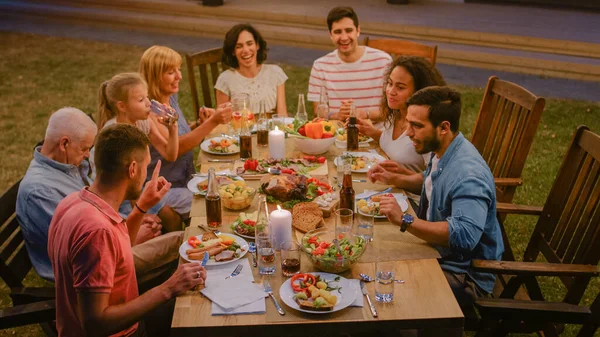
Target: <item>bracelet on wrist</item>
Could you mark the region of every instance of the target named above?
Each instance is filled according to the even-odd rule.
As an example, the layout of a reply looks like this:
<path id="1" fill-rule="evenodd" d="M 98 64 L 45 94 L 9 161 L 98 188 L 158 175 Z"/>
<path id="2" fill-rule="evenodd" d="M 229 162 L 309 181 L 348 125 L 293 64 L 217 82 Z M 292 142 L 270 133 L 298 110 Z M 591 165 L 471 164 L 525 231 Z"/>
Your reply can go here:
<path id="1" fill-rule="evenodd" d="M 148 212 L 144 210 L 136 203 L 135 204 L 135 205 L 135 206 L 141 213 L 145 214 Z"/>

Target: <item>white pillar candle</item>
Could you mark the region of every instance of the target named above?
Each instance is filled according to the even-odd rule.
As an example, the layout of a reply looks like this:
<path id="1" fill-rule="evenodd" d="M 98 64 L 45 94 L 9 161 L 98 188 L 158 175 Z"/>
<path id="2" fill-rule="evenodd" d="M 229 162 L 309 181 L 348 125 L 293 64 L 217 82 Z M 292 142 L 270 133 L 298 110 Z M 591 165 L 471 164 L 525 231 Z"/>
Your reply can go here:
<path id="1" fill-rule="evenodd" d="M 279 129 L 276 125 L 275 129 L 269 132 L 268 140 L 269 144 L 269 157 L 275 159 L 283 159 L 285 156 L 285 133 Z"/>
<path id="2" fill-rule="evenodd" d="M 292 217 L 291 213 L 287 210 L 282 210 L 278 204 L 278 209 L 270 213 L 269 221 L 273 234 L 274 246 L 276 250 L 280 250 L 280 247 L 283 242 L 292 240 Z"/>

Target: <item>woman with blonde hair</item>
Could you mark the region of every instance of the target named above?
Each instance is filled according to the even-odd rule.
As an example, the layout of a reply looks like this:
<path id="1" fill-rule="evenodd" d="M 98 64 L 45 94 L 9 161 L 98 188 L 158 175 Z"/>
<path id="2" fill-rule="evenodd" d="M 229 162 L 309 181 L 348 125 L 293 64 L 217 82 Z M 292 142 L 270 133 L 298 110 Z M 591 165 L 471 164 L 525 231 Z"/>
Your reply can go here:
<path id="1" fill-rule="evenodd" d="M 204 122 L 196 121 L 190 125 L 185 122 L 185 117 L 178 103 L 179 84 L 182 78 L 181 71 L 182 58 L 176 51 L 164 46 L 152 46 L 143 53 L 138 71 L 148 84 L 148 97 L 176 111 L 180 122 L 178 124 L 179 146 L 175 162 L 163 162 L 161 167 L 160 174 L 172 183 L 172 187 L 164 199 L 167 205 L 174 209 L 185 221 L 189 215 L 193 195 L 186 187 L 189 180 L 195 172 L 193 161 L 193 149 L 200 144 L 205 137 L 219 124 L 227 124 L 231 119 L 231 107 L 225 104 L 216 109 L 204 108 L 200 111 L 201 115 L 208 116 Z M 147 172 L 152 173 L 158 160 L 164 159 L 158 150 L 151 146 L 151 161 Z M 166 134 L 166 128 L 163 124 L 158 127 Z"/>

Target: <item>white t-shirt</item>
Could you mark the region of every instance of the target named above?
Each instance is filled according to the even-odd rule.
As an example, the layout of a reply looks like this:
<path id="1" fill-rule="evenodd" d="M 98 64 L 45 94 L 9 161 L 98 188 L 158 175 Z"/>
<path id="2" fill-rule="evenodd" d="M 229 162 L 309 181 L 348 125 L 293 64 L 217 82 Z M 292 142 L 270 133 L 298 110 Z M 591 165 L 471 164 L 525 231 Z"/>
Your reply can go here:
<path id="1" fill-rule="evenodd" d="M 437 170 L 439 159 L 435 154 L 431 159 L 432 165 L 429 175 L 426 177 L 425 182 L 425 189 L 426 195 L 428 202 L 428 208 L 426 214 L 426 218 L 428 222 L 430 218 L 430 207 L 431 203 L 432 191 L 433 186 L 432 185 L 431 174 Z"/>
<path id="2" fill-rule="evenodd" d="M 250 101 L 250 110 L 255 113 L 258 113 L 260 108 L 260 101 L 264 99 L 266 110 L 268 111 L 276 109 L 277 101 L 277 87 L 285 83 L 288 78 L 284 72 L 279 66 L 271 64 L 262 64 L 260 71 L 254 78 L 248 78 L 243 76 L 235 69 L 231 68 L 225 71 L 220 74 L 215 85 L 215 89 L 219 90 L 231 98 L 235 95 L 241 93 L 245 93 L 249 95 Z"/>
<path id="3" fill-rule="evenodd" d="M 341 60 L 336 50 L 316 60 L 313 65 L 310 76 L 307 101 L 319 102 L 321 88 L 325 86 L 327 90 L 331 112 L 338 112 L 343 100 L 353 99 L 357 109 L 378 110 L 382 96 L 385 77 L 385 73 L 392 60 L 390 55 L 377 49 L 365 47 L 365 51 L 360 59 L 352 63 L 347 63 Z"/>

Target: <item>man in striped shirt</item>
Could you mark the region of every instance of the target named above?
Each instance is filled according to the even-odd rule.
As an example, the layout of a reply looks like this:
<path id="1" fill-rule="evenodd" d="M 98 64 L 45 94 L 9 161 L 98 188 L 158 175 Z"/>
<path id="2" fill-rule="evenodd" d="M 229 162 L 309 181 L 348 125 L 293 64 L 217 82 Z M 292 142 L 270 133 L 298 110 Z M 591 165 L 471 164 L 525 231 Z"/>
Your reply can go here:
<path id="1" fill-rule="evenodd" d="M 329 13 L 327 19 L 330 37 L 336 47 L 334 51 L 316 60 L 313 65 L 309 81 L 308 100 L 313 102 L 315 110 L 318 104 L 322 88 L 327 89 L 330 107 L 330 119 L 344 120 L 349 116 L 351 102 L 355 103 L 358 118 L 368 118 L 371 111 L 378 111 L 380 104 L 384 82 L 384 74 L 392 59 L 387 53 L 373 48 L 358 45 L 358 38 L 360 34 L 360 28 L 357 15 L 351 7 L 335 7 Z"/>

